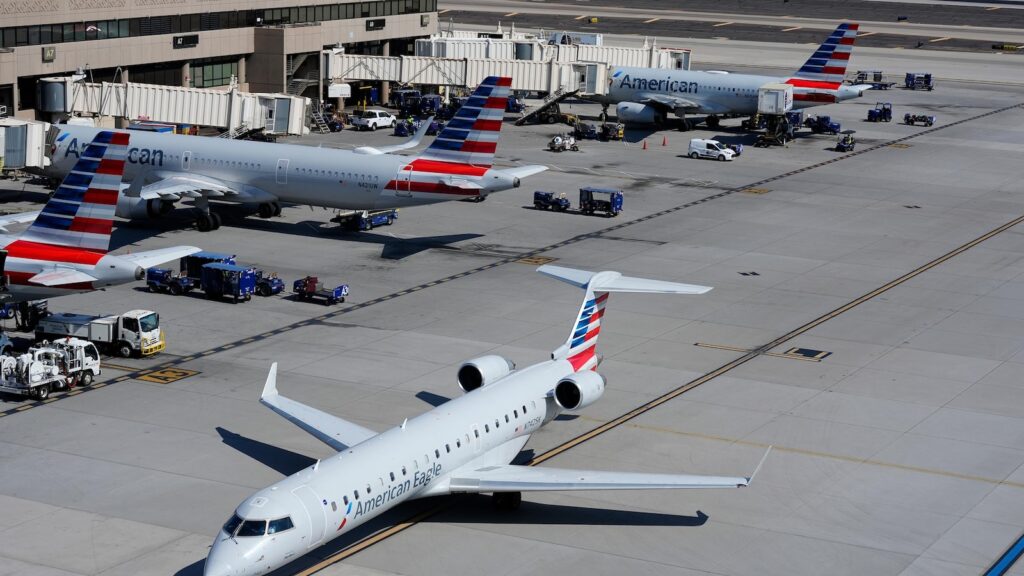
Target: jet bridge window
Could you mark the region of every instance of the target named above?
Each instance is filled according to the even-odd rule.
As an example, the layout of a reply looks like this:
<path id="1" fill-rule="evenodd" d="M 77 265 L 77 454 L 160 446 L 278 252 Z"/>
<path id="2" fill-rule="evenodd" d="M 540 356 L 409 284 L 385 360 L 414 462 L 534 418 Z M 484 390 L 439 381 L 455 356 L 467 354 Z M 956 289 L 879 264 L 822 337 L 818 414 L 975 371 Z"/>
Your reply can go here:
<path id="1" fill-rule="evenodd" d="M 278 519 L 269 521 L 268 525 L 267 534 L 273 534 L 285 531 L 294 527 L 290 516 Z"/>
<path id="2" fill-rule="evenodd" d="M 245 520 L 242 524 L 238 531 L 237 536 L 240 537 L 248 537 L 263 536 L 266 532 L 266 528 L 267 522 L 264 520 Z"/>

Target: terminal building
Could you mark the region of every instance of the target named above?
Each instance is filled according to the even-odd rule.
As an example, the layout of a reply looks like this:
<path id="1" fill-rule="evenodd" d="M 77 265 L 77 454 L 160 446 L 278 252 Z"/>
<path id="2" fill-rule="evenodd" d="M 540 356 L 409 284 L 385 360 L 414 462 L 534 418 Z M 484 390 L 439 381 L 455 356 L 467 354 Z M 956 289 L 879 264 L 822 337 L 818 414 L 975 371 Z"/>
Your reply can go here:
<path id="1" fill-rule="evenodd" d="M 0 111 L 28 120 L 37 116 L 39 79 L 82 72 L 88 82 L 127 82 L 203 88 L 227 87 L 235 77 L 242 91 L 322 98 L 322 50 L 343 48 L 345 53 L 380 56 L 413 55 L 415 40 L 437 32 L 437 0 L 394 0 L 323 2 L 312 0 L 36 0 L 32 1 L 0 1 Z"/>

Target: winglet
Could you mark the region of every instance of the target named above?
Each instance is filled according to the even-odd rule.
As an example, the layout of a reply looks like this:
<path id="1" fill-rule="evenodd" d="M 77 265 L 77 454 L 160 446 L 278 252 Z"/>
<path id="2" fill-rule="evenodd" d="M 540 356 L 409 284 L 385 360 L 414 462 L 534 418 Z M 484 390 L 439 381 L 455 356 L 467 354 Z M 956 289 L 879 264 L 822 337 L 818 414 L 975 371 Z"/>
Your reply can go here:
<path id="1" fill-rule="evenodd" d="M 752 473 L 746 480 L 747 480 L 746 484 L 740 486 L 746 486 L 750 484 L 754 478 L 758 473 L 762 467 L 773 448 L 771 444 L 762 457 L 755 469 Z"/>
<path id="2" fill-rule="evenodd" d="M 276 384 L 277 372 L 278 365 L 275 361 L 272 365 L 265 384 L 261 397 L 263 399 L 278 395 Z"/>

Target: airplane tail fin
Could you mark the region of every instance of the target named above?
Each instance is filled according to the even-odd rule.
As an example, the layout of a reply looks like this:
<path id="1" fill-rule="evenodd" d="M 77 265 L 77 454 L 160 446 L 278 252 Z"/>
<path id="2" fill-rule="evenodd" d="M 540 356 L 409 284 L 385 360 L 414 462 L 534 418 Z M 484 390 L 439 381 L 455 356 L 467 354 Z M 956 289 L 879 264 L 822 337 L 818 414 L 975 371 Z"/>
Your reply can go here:
<path id="1" fill-rule="evenodd" d="M 552 353 L 552 359 L 567 359 L 576 371 L 596 368 L 599 360 L 596 354 L 596 345 L 609 293 L 619 292 L 681 294 L 703 294 L 711 290 L 711 287 L 623 276 L 617 272 L 611 271 L 593 272 L 549 265 L 543 265 L 536 270 L 541 273 L 585 290 L 585 297 L 567 341 Z"/>
<path id="2" fill-rule="evenodd" d="M 118 195 L 124 172 L 129 134 L 121 132 L 102 131 L 88 144 L 78 160 L 32 224 L 24 231 L 18 240 L 46 245 L 73 247 L 101 253 L 108 252 Z"/>
<path id="3" fill-rule="evenodd" d="M 841 23 L 792 77 L 794 79 L 841 84 L 844 80 L 847 66 L 857 34 L 859 25 L 855 23 Z"/>
<path id="4" fill-rule="evenodd" d="M 491 76 L 484 79 L 451 120 L 418 158 L 422 159 L 488 168 L 493 164 L 494 155 L 511 88 L 512 78 Z"/>

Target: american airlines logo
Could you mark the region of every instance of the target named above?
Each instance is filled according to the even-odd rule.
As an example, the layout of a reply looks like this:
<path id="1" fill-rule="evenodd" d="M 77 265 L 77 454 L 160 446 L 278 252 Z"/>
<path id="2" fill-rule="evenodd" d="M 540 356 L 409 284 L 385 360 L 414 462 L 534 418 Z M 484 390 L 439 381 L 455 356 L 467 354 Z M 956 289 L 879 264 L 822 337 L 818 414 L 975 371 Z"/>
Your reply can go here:
<path id="1" fill-rule="evenodd" d="M 632 78 L 629 74 L 624 74 L 620 81 L 620 88 L 636 90 L 645 90 L 665 92 L 672 92 L 694 94 L 698 93 L 698 83 L 666 79 L 642 78 L 644 77 Z"/>

